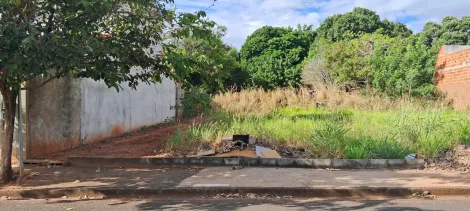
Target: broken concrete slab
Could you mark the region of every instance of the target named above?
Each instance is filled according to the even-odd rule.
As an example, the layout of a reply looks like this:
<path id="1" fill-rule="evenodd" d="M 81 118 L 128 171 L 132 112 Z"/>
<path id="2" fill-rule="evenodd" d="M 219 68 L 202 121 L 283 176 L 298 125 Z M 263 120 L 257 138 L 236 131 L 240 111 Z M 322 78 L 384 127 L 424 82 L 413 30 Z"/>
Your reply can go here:
<path id="1" fill-rule="evenodd" d="M 216 154 L 215 149 L 210 149 L 212 150 L 209 150 L 198 152 L 196 156 L 207 156 L 214 155 Z"/>
<path id="2" fill-rule="evenodd" d="M 259 157 L 264 158 L 264 155 L 262 153 L 267 151 L 271 151 L 272 149 L 264 147 L 258 146 L 255 147 L 256 151 L 256 155 Z"/>
<path id="3" fill-rule="evenodd" d="M 218 154 L 214 156 L 217 157 L 243 157 L 254 158 L 258 158 L 258 155 L 257 157 L 256 152 L 248 149 L 249 150 L 240 150 L 236 149 L 229 152 Z"/>

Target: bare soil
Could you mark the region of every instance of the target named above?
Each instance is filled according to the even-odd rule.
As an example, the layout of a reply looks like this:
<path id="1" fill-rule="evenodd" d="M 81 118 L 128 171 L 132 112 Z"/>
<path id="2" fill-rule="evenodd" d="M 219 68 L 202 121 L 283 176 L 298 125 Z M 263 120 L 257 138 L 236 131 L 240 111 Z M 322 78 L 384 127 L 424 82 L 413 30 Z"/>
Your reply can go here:
<path id="1" fill-rule="evenodd" d="M 145 128 L 145 129 L 133 132 L 127 133 L 117 137 L 108 138 L 72 149 L 46 155 L 38 158 L 39 159 L 47 159 L 57 161 L 66 161 L 68 156 L 96 156 L 108 158 L 130 158 L 153 157 L 178 157 L 179 155 L 168 153 L 165 152 L 168 140 L 178 129 L 183 129 L 187 128 L 193 124 L 199 124 L 203 121 L 200 117 L 196 119 L 186 120 L 173 125 L 165 124 L 161 124 Z"/>

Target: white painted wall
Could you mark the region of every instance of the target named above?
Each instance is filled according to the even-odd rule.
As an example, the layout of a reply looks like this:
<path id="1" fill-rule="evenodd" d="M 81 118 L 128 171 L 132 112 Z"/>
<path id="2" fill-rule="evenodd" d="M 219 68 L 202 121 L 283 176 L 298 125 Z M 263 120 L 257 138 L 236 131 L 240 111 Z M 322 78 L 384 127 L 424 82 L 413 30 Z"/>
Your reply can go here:
<path id="1" fill-rule="evenodd" d="M 108 88 L 103 81 L 96 81 L 89 79 L 82 79 L 81 84 L 81 109 L 80 113 L 81 119 L 81 140 L 85 143 L 89 140 L 106 137 L 111 135 L 114 127 L 121 125 L 125 132 L 139 128 L 145 125 L 151 125 L 163 122 L 167 118 L 175 116 L 175 110 L 170 108 L 175 105 L 176 97 L 176 87 L 174 82 L 170 79 L 164 78 L 162 83 L 148 85 L 144 83 L 140 83 L 136 90 L 129 88 L 126 84 L 122 84 L 123 89 L 118 92 L 113 88 Z"/>

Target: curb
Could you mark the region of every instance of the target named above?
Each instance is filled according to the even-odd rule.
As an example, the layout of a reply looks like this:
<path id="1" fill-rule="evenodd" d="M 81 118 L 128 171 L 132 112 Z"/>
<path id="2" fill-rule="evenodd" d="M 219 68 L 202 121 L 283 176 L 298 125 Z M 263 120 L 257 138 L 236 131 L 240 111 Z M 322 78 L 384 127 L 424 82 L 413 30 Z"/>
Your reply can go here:
<path id="1" fill-rule="evenodd" d="M 328 168 L 337 169 L 423 169 L 425 166 L 425 160 L 421 159 L 408 160 L 402 159 L 364 159 L 360 160 L 336 159 L 302 159 L 280 158 L 246 158 L 242 157 L 238 158 L 201 157 L 181 158 L 114 158 L 92 157 L 68 157 L 67 164 L 75 166 L 95 166 L 118 167 L 174 167 L 178 166 L 189 167 L 231 166 L 258 167 L 298 168 L 305 168 L 324 169 Z"/>
<path id="2" fill-rule="evenodd" d="M 144 189 L 112 188 L 79 188 L 57 189 L 38 189 L 22 190 L 18 189 L 10 190 L 0 190 L 0 195 L 15 198 L 31 198 L 35 199 L 48 198 L 60 198 L 64 196 L 71 197 L 82 197 L 86 195 L 90 199 L 129 197 L 160 197 L 171 198 L 206 197 L 224 193 L 225 194 L 268 194 L 274 196 L 289 196 L 302 198 L 327 197 L 409 197 L 414 193 L 427 191 L 436 196 L 457 196 L 470 195 L 470 188 L 415 188 L 393 187 L 363 187 L 341 188 L 330 188 L 326 187 L 314 188 L 306 188 L 302 187 L 298 188 L 280 187 L 218 187 L 216 188 L 178 188 Z"/>

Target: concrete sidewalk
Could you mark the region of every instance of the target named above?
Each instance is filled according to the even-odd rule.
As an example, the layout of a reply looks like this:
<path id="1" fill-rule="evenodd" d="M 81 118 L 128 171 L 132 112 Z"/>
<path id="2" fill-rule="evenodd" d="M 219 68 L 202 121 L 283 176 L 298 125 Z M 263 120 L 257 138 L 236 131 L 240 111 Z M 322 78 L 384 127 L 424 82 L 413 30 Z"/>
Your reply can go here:
<path id="1" fill-rule="evenodd" d="M 218 167 L 216 168 L 207 168 L 202 170 L 197 174 L 191 176 L 180 182 L 179 187 L 199 187 L 219 185 L 233 187 L 335 187 L 407 187 L 411 188 L 420 187 L 470 187 L 470 173 L 441 171 L 419 170 L 335 170 L 301 169 L 295 168 L 291 169 L 287 168 L 246 168 L 239 170 L 229 170 L 228 168 Z"/>
<path id="2" fill-rule="evenodd" d="M 147 190 L 145 191 L 168 189 L 180 191 L 185 190 L 191 191 L 191 188 L 202 188 L 215 190 L 220 189 L 225 191 L 229 188 L 246 190 L 255 189 L 276 190 L 276 188 L 284 188 L 293 191 L 297 189 L 316 189 L 327 188 L 342 189 L 380 188 L 405 189 L 409 191 L 414 188 L 445 189 L 465 189 L 470 194 L 470 173 L 426 170 L 326 170 L 275 168 L 245 168 L 238 170 L 231 170 L 226 167 L 217 167 L 202 169 L 183 169 L 179 168 L 163 169 L 125 169 L 115 168 L 109 169 L 85 167 L 54 167 L 50 168 L 33 166 L 28 168 L 29 177 L 5 187 L 0 187 L 0 194 L 4 194 L 32 190 L 57 190 L 61 189 L 72 190 L 98 189 L 103 190 Z"/>

